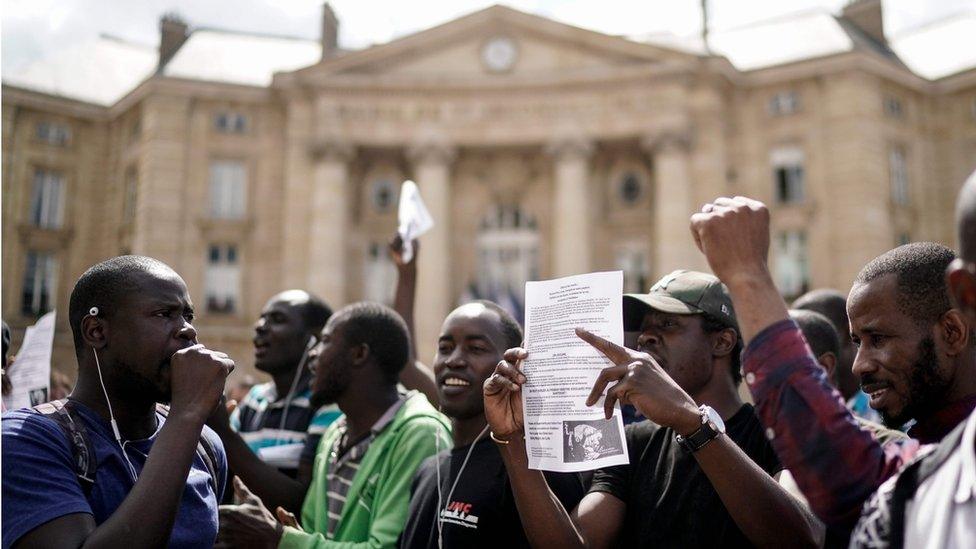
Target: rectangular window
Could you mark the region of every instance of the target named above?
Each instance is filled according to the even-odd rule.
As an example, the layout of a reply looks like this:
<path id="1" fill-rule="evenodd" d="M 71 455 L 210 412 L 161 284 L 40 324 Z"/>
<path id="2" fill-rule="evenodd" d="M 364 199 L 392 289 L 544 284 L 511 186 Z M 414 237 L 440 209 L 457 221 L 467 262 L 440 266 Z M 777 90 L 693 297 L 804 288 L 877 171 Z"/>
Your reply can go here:
<path id="1" fill-rule="evenodd" d="M 775 94 L 771 97 L 767 105 L 768 113 L 773 116 L 781 116 L 793 114 L 799 111 L 800 104 L 798 94 L 794 91 L 784 91 Z"/>
<path id="2" fill-rule="evenodd" d="M 37 124 L 36 129 L 36 136 L 38 140 L 44 143 L 55 146 L 65 146 L 71 141 L 71 131 L 70 127 L 64 124 L 46 121 L 42 121 Z"/>
<path id="3" fill-rule="evenodd" d="M 903 148 L 896 146 L 889 149 L 889 174 L 892 202 L 897 205 L 906 205 L 910 203 L 909 180 L 905 152 Z"/>
<path id="4" fill-rule="evenodd" d="M 777 233 L 774 243 L 776 282 L 781 294 L 788 298 L 794 298 L 808 291 L 810 285 L 809 266 L 806 235 L 801 229 Z"/>
<path id="5" fill-rule="evenodd" d="M 396 268 L 388 254 L 384 244 L 376 242 L 368 243 L 364 273 L 364 299 L 390 305 L 393 301 L 396 279 Z"/>
<path id="6" fill-rule="evenodd" d="M 242 112 L 222 111 L 214 115 L 214 128 L 221 133 L 227 133 L 242 134 L 247 132 L 247 118 Z"/>
<path id="7" fill-rule="evenodd" d="M 134 167 L 131 167 L 126 171 L 125 180 L 123 202 L 123 222 L 129 223 L 133 221 L 135 217 L 137 203 L 138 183 L 138 173 Z"/>
<path id="8" fill-rule="evenodd" d="M 774 192 L 776 201 L 781 204 L 793 204 L 802 203 L 805 199 L 805 183 L 804 154 L 801 149 L 793 147 L 783 147 L 772 151 L 770 157 L 773 173 L 775 187 Z"/>
<path id="9" fill-rule="evenodd" d="M 213 313 L 228 314 L 233 313 L 237 310 L 240 297 L 240 270 L 237 246 L 233 244 L 214 244 L 209 246 L 207 257 L 207 265 L 205 278 L 207 311 Z"/>
<path id="10" fill-rule="evenodd" d="M 27 251 L 22 298 L 22 313 L 29 316 L 39 316 L 53 309 L 56 289 L 57 271 L 57 264 L 53 254 L 47 252 Z"/>
<path id="11" fill-rule="evenodd" d="M 210 168 L 210 210 L 212 217 L 219 219 L 239 219 L 244 217 L 246 206 L 247 174 L 246 167 L 242 161 L 224 160 L 212 161 Z"/>
<path id="12" fill-rule="evenodd" d="M 623 271 L 624 275 L 624 293 L 642 293 L 647 291 L 650 286 L 649 281 L 649 268 L 647 256 L 643 250 L 643 246 L 639 244 L 621 248 L 616 251 L 615 264 L 616 269 Z"/>
<path id="13" fill-rule="evenodd" d="M 30 223 L 37 227 L 51 229 L 60 228 L 62 224 L 64 201 L 64 182 L 63 175 L 56 171 L 39 168 L 35 169 L 30 209 Z"/>
<path id="14" fill-rule="evenodd" d="M 891 118 L 900 119 L 904 117 L 904 111 L 902 103 L 899 98 L 890 95 L 884 97 L 883 106 L 885 115 Z"/>

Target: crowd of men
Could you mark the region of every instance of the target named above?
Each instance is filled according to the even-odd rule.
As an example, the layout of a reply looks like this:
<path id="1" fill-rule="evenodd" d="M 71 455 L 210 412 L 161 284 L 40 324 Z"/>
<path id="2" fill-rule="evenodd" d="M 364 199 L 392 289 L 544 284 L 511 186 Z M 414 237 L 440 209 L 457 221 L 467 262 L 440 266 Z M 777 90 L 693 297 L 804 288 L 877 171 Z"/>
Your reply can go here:
<path id="1" fill-rule="evenodd" d="M 577 335 L 609 359 L 586 402 L 610 415 L 618 402 L 643 416 L 625 427 L 630 462 L 581 475 L 529 469 L 524 438 L 522 327 L 505 309 L 489 301 L 466 302 L 444 318 L 431 366 L 418 359 L 413 341 L 418 253 L 404 262 L 401 241 L 390 245 L 398 276 L 393 308 L 365 301 L 333 311 L 321 298 L 298 289 L 271 296 L 254 325 L 254 365 L 271 379 L 223 399 L 234 363 L 226 354 L 199 343 L 189 290 L 178 272 L 153 258 L 121 255 L 93 266 L 78 279 L 71 294 L 68 314 L 78 363 L 77 383 L 66 398 L 2 415 L 2 547 L 283 547 L 440 549 L 444 547 L 817 547 L 973 547 L 976 537 L 976 172 L 963 186 L 957 205 L 959 253 L 934 243 L 913 243 L 890 250 L 865 265 L 847 293 L 816 289 L 787 306 L 774 284 L 767 264 L 770 213 L 762 203 L 745 197 L 718 198 L 690 216 L 690 229 L 713 274 L 679 269 L 660 279 L 647 293 L 623 295 L 622 312 L 632 349 L 579 329 Z M 743 402 L 738 387 L 744 380 L 754 403 Z"/>

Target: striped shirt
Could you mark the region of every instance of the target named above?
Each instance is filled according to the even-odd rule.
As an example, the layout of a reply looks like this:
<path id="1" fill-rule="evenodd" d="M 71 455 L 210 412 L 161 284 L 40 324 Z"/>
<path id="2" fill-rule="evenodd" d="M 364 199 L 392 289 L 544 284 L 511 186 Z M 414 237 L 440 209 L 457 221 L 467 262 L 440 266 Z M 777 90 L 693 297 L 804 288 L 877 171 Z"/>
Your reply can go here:
<path id="1" fill-rule="evenodd" d="M 324 406 L 313 412 L 309 402 L 311 391 L 307 388 L 297 394 L 286 404 L 287 398 L 278 399 L 275 384 L 270 382 L 254 386 L 231 415 L 231 427 L 238 432 L 251 449 L 264 461 L 276 467 L 289 476 L 295 477 L 301 459 L 311 460 L 320 439 L 327 427 L 342 414 L 335 405 Z"/>
<path id="2" fill-rule="evenodd" d="M 332 539 L 342 514 L 348 493 L 363 458 L 374 440 L 392 421 L 406 400 L 406 396 L 402 396 L 383 414 L 366 434 L 357 441 L 347 441 L 347 424 L 344 416 L 338 420 L 337 427 L 339 434 L 330 450 L 328 471 L 326 479 L 328 523 L 326 538 Z"/>

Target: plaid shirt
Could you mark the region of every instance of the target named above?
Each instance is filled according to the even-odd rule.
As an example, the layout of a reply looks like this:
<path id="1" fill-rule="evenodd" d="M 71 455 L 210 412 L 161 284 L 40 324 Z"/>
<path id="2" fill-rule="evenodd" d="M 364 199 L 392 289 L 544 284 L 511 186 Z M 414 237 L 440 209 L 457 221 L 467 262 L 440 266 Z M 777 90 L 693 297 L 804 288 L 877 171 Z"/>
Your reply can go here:
<path id="1" fill-rule="evenodd" d="M 882 446 L 869 432 L 860 429 L 837 391 L 829 384 L 824 371 L 814 359 L 797 325 L 791 320 L 783 320 L 766 328 L 750 342 L 743 355 L 745 377 L 755 400 L 757 412 L 780 460 L 791 473 L 815 512 L 828 526 L 849 531 L 857 521 L 864 501 L 888 478 L 919 451 L 920 443 L 914 439 L 893 440 Z"/>

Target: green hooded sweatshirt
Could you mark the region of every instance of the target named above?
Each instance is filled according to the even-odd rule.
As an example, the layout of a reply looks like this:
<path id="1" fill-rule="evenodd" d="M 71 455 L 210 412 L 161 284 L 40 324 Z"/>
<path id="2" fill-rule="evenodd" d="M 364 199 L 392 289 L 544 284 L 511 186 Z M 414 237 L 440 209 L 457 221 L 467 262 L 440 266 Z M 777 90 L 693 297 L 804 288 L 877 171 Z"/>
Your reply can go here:
<path id="1" fill-rule="evenodd" d="M 408 512 L 411 482 L 417 469 L 424 460 L 440 450 L 451 449 L 449 421 L 435 409 L 421 393 L 412 392 L 390 423 L 373 441 L 363 457 L 350 489 L 333 537 L 327 538 L 324 533 L 328 525 L 327 478 L 330 451 L 339 435 L 338 426 L 334 422 L 325 432 L 319 444 L 314 462 L 313 479 L 303 505 L 301 524 L 305 531 L 286 527 L 279 548 L 318 548 L 341 549 L 394 548 L 404 527 Z"/>

